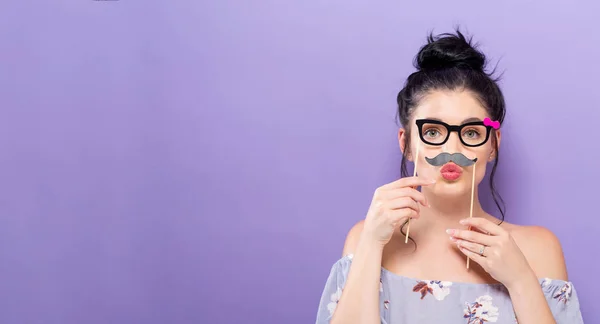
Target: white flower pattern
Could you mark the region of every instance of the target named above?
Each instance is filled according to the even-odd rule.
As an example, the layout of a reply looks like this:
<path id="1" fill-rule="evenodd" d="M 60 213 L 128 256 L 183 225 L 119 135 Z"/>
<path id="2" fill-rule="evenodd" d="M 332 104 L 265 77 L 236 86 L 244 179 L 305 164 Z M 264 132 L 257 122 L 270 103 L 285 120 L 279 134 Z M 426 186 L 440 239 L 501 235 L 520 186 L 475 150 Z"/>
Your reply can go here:
<path id="1" fill-rule="evenodd" d="M 470 303 L 466 302 L 466 307 L 464 310 L 464 318 L 467 318 L 467 324 L 482 324 L 486 322 L 497 322 L 499 316 L 499 312 L 498 308 L 492 304 L 492 297 L 488 295 L 484 295 L 479 297 L 478 297 L 474 303 Z"/>
<path id="2" fill-rule="evenodd" d="M 541 285 L 543 287 L 545 287 L 551 284 L 552 280 L 549 278 L 544 278 L 544 279 Z"/>
<path id="3" fill-rule="evenodd" d="M 433 290 L 433 295 L 436 300 L 443 300 L 450 292 L 450 287 L 452 283 L 448 281 L 430 281 L 429 285 Z"/>

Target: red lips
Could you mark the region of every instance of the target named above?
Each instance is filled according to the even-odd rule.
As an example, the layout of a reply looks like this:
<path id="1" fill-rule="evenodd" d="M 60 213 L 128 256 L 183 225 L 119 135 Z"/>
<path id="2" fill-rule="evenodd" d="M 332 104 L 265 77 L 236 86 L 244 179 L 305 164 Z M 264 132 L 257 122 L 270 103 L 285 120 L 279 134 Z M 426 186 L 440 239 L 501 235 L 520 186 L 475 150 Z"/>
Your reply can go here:
<path id="1" fill-rule="evenodd" d="M 451 162 L 450 162 L 446 164 L 439 170 L 441 174 L 444 179 L 452 181 L 457 179 L 461 176 L 462 172 L 462 169 L 457 165 Z"/>

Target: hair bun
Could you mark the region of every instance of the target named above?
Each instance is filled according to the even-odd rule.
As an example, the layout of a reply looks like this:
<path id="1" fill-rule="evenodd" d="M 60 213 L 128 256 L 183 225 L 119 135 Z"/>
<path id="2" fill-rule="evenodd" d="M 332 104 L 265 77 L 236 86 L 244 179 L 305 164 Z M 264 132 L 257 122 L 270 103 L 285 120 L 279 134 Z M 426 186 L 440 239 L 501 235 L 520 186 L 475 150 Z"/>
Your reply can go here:
<path id="1" fill-rule="evenodd" d="M 470 69 L 475 71 L 484 73 L 486 61 L 485 55 L 476 49 L 477 46 L 471 45 L 471 39 L 467 39 L 458 29 L 455 34 L 444 33 L 434 37 L 432 33 L 428 37 L 428 43 L 421 48 L 416 58 L 415 67 L 422 71 L 429 71 L 453 68 L 457 68 Z"/>

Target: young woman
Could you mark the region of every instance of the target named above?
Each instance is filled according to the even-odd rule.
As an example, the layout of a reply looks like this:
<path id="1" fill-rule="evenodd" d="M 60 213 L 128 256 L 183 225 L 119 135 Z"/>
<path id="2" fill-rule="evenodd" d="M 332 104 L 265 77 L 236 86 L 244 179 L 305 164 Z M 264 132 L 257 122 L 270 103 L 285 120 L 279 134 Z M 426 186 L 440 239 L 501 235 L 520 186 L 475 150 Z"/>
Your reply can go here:
<path id="1" fill-rule="evenodd" d="M 316 323 L 354 324 L 425 324 L 432 323 L 457 324 L 508 323 L 531 324 L 583 324 L 575 289 L 568 280 L 565 262 L 559 241 L 550 231 L 541 227 L 516 225 L 504 222 L 504 213 L 493 182 L 498 161 L 501 138 L 500 128 L 505 115 L 505 101 L 496 81 L 485 72 L 486 58 L 459 32 L 429 37 L 427 44 L 421 48 L 416 58 L 417 71 L 409 76 L 397 99 L 399 120 L 403 126 L 397 134 L 402 153 L 402 178 L 377 189 L 366 217 L 349 231 L 343 250 L 343 257 L 333 265 L 322 295 Z M 492 165 L 490 184 L 494 198 L 502 216 L 502 221 L 485 212 L 480 205 L 477 188 L 485 176 L 488 164 Z M 416 163 L 417 177 L 409 177 L 406 171 L 406 159 Z M 405 235 L 408 230 L 410 241 L 405 244 Z"/>

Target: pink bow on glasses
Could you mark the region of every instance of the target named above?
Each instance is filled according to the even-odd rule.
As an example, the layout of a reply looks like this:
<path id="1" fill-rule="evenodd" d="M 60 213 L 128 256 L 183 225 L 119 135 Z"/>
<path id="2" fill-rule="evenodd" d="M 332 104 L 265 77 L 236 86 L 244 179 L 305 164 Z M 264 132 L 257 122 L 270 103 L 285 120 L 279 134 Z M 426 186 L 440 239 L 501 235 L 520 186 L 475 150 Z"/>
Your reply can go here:
<path id="1" fill-rule="evenodd" d="M 495 129 L 499 129 L 500 127 L 500 122 L 498 121 L 493 121 L 489 118 L 485 117 L 483 121 L 484 126 L 490 126 L 494 128 Z"/>

